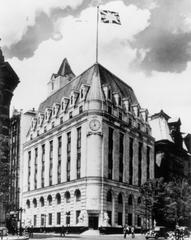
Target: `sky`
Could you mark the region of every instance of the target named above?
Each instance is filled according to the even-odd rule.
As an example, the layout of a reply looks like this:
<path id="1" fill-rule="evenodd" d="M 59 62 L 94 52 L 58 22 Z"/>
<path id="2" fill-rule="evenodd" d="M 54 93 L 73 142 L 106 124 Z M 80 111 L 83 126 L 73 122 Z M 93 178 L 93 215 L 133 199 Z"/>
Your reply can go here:
<path id="1" fill-rule="evenodd" d="M 180 118 L 182 123 L 181 132 L 191 133 L 191 10 L 191 0 L 102 0 L 100 9 L 118 12 L 121 20 L 121 25 L 99 23 L 99 35 L 98 62 L 132 87 L 142 108 L 148 108 L 150 115 L 162 110 L 172 118 Z M 47 97 L 47 84 L 52 74 L 57 72 L 62 61 L 66 56 L 75 75 L 80 74 L 96 62 L 96 1 L 90 0 L 0 0 L 0 44 L 5 58 L 11 65 L 19 77 L 20 82 L 14 93 L 11 108 L 27 110 L 34 108 L 38 109 L 39 104 Z"/>

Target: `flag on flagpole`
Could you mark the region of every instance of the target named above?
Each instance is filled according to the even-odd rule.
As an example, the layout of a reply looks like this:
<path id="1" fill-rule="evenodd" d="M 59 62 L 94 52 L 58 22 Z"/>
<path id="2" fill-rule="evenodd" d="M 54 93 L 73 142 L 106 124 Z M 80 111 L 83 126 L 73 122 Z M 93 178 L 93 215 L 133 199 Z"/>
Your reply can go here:
<path id="1" fill-rule="evenodd" d="M 101 22 L 106 23 L 110 23 L 117 24 L 121 25 L 120 16 L 119 18 L 119 13 L 107 10 L 100 10 L 101 18 Z"/>

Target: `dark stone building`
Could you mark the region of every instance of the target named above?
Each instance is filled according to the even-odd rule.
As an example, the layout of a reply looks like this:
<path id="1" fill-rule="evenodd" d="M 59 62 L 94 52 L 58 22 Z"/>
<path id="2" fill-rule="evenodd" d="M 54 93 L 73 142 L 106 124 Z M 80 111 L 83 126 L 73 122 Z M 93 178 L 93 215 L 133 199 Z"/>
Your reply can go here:
<path id="1" fill-rule="evenodd" d="M 160 112 L 155 114 L 151 116 L 150 124 L 152 128 L 152 134 L 155 139 L 155 178 L 163 177 L 167 181 L 168 181 L 174 178 L 188 178 L 190 170 L 190 155 L 188 149 L 186 145 L 180 129 L 181 125 L 180 119 L 172 119 L 165 113 L 161 110 Z"/>
<path id="2" fill-rule="evenodd" d="M 8 62 L 4 61 L 4 57 L 3 57 L 1 49 L 0 50 L 0 170 L 1 168 L 0 175 L 0 225 L 6 224 L 5 223 L 5 217 L 8 197 L 9 183 L 9 115 L 10 103 L 13 95 L 13 91 L 14 91 L 19 81 L 18 77 Z"/>

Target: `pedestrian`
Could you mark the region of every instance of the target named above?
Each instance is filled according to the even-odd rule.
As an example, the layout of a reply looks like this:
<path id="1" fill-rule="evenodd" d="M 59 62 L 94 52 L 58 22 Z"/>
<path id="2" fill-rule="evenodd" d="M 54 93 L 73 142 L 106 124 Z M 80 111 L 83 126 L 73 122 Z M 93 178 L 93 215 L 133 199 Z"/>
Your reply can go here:
<path id="1" fill-rule="evenodd" d="M 124 235 L 124 239 L 126 239 L 126 236 L 129 230 L 129 229 L 128 225 L 125 224 L 123 230 L 123 235 L 124 233 L 123 237 Z"/>
<path id="2" fill-rule="evenodd" d="M 64 225 L 62 225 L 61 230 L 61 238 L 62 236 L 65 237 L 65 230 Z"/>
<path id="3" fill-rule="evenodd" d="M 135 231 L 134 233 L 135 230 L 133 226 L 131 228 L 131 232 L 132 238 L 135 238 Z"/>

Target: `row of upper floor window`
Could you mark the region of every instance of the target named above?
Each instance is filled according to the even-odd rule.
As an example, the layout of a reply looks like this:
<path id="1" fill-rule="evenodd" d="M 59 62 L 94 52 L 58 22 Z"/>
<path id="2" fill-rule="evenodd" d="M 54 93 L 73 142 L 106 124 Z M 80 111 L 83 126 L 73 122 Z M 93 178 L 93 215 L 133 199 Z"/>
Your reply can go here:
<path id="1" fill-rule="evenodd" d="M 76 91 L 72 91 L 70 96 L 69 98 L 65 97 L 62 98 L 61 103 L 54 103 L 52 107 L 47 107 L 44 113 L 38 113 L 38 116 L 33 118 L 32 121 L 31 126 L 31 130 L 34 131 L 39 127 L 42 127 L 44 123 L 48 123 L 47 124 L 51 122 L 51 128 L 53 128 L 55 124 L 55 120 L 60 114 L 65 113 L 67 114 L 66 119 L 64 119 L 62 115 L 62 117 L 60 117 L 60 123 L 63 123 L 64 121 L 73 117 L 73 115 L 79 114 L 83 112 L 83 105 L 79 103 L 78 107 L 79 111 L 73 110 L 73 112 L 71 107 L 75 107 L 76 110 L 76 99 L 78 99 L 78 94 L 84 100 L 86 99 L 87 91 L 88 93 L 89 86 L 85 85 L 87 87 L 85 87 L 80 90 L 80 94 Z M 116 112 L 118 116 L 122 121 L 123 116 L 123 112 L 128 113 L 126 112 L 131 112 L 134 116 L 138 118 L 142 121 L 144 122 L 148 122 L 148 113 L 147 109 L 141 109 L 139 105 L 139 104 L 132 105 L 130 100 L 126 98 L 122 98 L 119 93 L 113 93 L 112 95 L 114 95 L 116 100 L 114 105 L 112 101 L 111 101 L 111 91 L 109 87 L 103 87 L 106 99 L 108 100 L 108 105 L 107 109 L 104 109 L 109 112 L 108 113 L 116 115 Z M 117 106 L 119 109 L 117 112 L 112 109 Z M 56 121 L 57 123 L 58 125 L 58 121 Z M 47 130 L 46 128 L 45 131 Z"/>
<path id="2" fill-rule="evenodd" d="M 115 117 L 116 117 L 121 121 L 126 121 L 129 126 L 129 127 L 137 129 L 140 131 L 147 133 L 145 134 L 150 134 L 151 130 L 148 124 L 144 124 L 141 120 L 136 120 L 133 116 L 129 116 L 127 119 L 122 111 L 120 110 L 116 112 L 113 112 L 112 107 L 110 106 L 107 107 L 107 112 Z M 57 126 L 64 123 L 64 116 L 59 116 L 61 117 L 53 120 L 52 120 L 48 123 L 43 125 L 43 127 L 38 127 L 37 121 L 34 125 L 34 120 L 33 118 L 31 131 L 29 137 L 30 135 L 30 140 L 34 139 L 34 138 L 39 136 L 53 129 Z M 80 114 L 84 112 L 83 106 L 81 106 L 79 107 L 79 111 L 78 113 L 76 112 L 75 114 Z M 74 116 L 72 111 L 70 112 L 69 113 L 69 119 L 72 119 L 75 115 Z"/>

